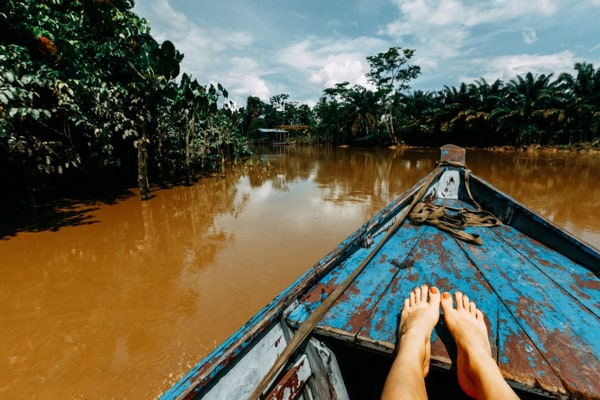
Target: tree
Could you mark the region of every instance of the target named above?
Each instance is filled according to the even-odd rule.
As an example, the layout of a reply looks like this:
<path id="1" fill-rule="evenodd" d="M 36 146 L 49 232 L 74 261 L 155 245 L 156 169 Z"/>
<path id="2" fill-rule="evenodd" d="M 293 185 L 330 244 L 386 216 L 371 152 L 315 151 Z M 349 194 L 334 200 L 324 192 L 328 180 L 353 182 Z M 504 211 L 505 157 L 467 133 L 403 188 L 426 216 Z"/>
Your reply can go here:
<path id="1" fill-rule="evenodd" d="M 275 118 L 275 122 L 272 126 L 285 125 L 286 123 L 285 119 L 286 113 L 286 109 L 289 103 L 289 98 L 290 98 L 289 94 L 278 94 L 270 98 L 270 103 L 272 108 L 275 112 L 276 117 Z"/>
<path id="2" fill-rule="evenodd" d="M 355 85 L 350 88 L 348 82 L 336 84 L 334 88 L 329 88 L 324 90 L 325 94 L 335 99 L 341 103 L 343 112 L 339 115 L 346 124 L 345 129 L 351 137 L 358 137 L 363 140 L 370 140 L 374 139 L 374 134 L 378 128 L 377 95 L 373 92 L 359 85 Z M 348 136 L 343 138 L 347 140 Z"/>
<path id="3" fill-rule="evenodd" d="M 315 106 L 314 111 L 317 122 L 316 133 L 319 140 L 325 143 L 331 143 L 340 144 L 344 143 L 345 137 L 344 131 L 347 125 L 347 121 L 344 113 L 343 104 L 338 101 L 334 98 L 323 96 L 319 100 Z"/>
<path id="4" fill-rule="evenodd" d="M 142 71 L 146 54 L 139 49 L 151 42 L 146 22 L 131 12 L 134 3 L 129 0 L 114 0 L 109 2 L 72 0 L 64 1 L 37 1 L 6 1 L 0 7 L 0 43 L 10 56 L 2 59 L 2 66 L 15 76 L 32 77 L 25 80 L 32 90 L 29 109 L 34 110 L 44 109 L 50 112 L 31 111 L 31 118 L 9 113 L 7 124 L 13 132 L 24 133 L 21 148 L 33 146 L 48 154 L 28 152 L 24 164 L 14 163 L 8 166 L 13 169 L 23 168 L 31 173 L 62 174 L 66 168 L 85 164 L 88 171 L 95 165 L 100 167 L 119 164 L 117 156 L 122 139 L 136 133 L 134 123 L 138 113 L 127 113 L 125 109 L 136 102 L 131 95 L 136 88 L 131 82 L 139 71 L 122 67 L 133 64 Z M 167 46 L 159 50 L 168 52 Z M 16 79 L 12 83 L 24 81 Z"/>
<path id="5" fill-rule="evenodd" d="M 598 134 L 600 126 L 600 68 L 595 70 L 593 64 L 583 62 L 575 64 L 574 69 L 578 72 L 574 78 L 571 74 L 565 73 L 561 74 L 558 79 L 558 86 L 570 97 L 565 103 L 565 121 L 568 126 L 568 142 L 571 143 L 573 139 L 573 134 L 577 135 L 580 142 L 586 141 L 590 141 Z"/>
<path id="6" fill-rule="evenodd" d="M 552 74 L 543 74 L 535 76 L 530 72 L 523 76 L 518 76 L 507 83 L 506 91 L 507 101 L 505 106 L 495 113 L 500 115 L 499 120 L 501 124 L 500 131 L 505 132 L 511 132 L 514 143 L 518 145 L 523 145 L 527 143 L 541 143 L 543 134 L 547 125 L 558 118 L 560 113 L 556 105 L 558 97 L 556 81 L 551 81 Z"/>
<path id="7" fill-rule="evenodd" d="M 135 72 L 136 78 L 133 82 L 131 93 L 132 97 L 130 103 L 134 108 L 130 110 L 132 118 L 136 121 L 136 130 L 132 131 L 136 139 L 133 144 L 137 150 L 137 167 L 138 175 L 137 181 L 141 200 L 149 199 L 148 148 L 151 144 L 151 132 L 157 132 L 157 120 L 153 117 L 158 114 L 158 106 L 163 98 L 163 94 L 168 88 L 168 83 L 179 74 L 179 66 L 183 56 L 178 52 L 170 41 L 166 41 L 159 45 L 151 36 L 144 36 L 141 48 L 141 57 L 134 62 L 129 62 L 129 67 Z"/>
<path id="8" fill-rule="evenodd" d="M 155 171 L 161 183 L 167 173 L 174 179 L 182 175 L 189 182 L 200 150 L 202 161 L 212 157 L 220 161 L 209 164 L 218 167 L 230 156 L 237 157 L 247 152 L 238 130 L 239 116 L 233 107 L 218 111 L 217 100 L 227 97 L 227 91 L 219 85 L 204 87 L 196 82 L 193 97 L 185 99 L 174 80 L 178 74 L 182 56 L 168 40 L 159 44 L 151 35 L 148 22 L 132 13 L 133 0 L 40 0 L 4 0 L 0 4 L 0 180 L 21 201 L 21 197 L 28 196 L 27 202 L 33 204 L 33 193 L 41 188 L 78 182 L 92 185 L 100 179 L 118 180 L 127 184 L 136 179 L 142 200 L 148 198 L 149 184 Z M 182 109 L 187 109 L 189 119 L 182 118 Z M 221 113 L 216 123 L 210 121 L 217 112 Z"/>
<path id="9" fill-rule="evenodd" d="M 419 76 L 420 72 L 420 67 L 415 65 L 406 65 L 413 56 L 415 51 L 410 49 L 403 49 L 400 47 L 391 47 L 385 52 L 378 53 L 377 55 L 367 57 L 370 66 L 370 70 L 367 77 L 371 83 L 375 85 L 382 102 L 382 105 L 386 115 L 385 122 L 390 140 L 394 144 L 398 144 L 399 141 L 395 134 L 393 112 L 394 100 L 398 98 L 396 95 L 410 88 L 409 82 Z"/>

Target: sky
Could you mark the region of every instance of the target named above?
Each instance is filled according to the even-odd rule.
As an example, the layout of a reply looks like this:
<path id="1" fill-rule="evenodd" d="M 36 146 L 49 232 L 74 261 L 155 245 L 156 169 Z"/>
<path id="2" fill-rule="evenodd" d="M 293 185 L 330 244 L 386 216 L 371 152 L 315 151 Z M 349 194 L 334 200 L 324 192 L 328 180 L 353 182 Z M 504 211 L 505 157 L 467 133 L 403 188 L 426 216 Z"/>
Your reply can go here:
<path id="1" fill-rule="evenodd" d="M 370 87 L 365 75 L 370 70 L 366 58 L 396 46 L 416 50 L 410 64 L 421 66 L 421 75 L 411 83 L 411 90 L 435 91 L 484 78 L 490 83 L 498 79 L 506 81 L 527 73 L 558 75 L 563 72 L 575 73 L 573 68 L 576 62 L 593 63 L 595 68 L 600 68 L 600 0 L 137 0 L 133 12 L 149 21 L 152 35 L 160 42 L 170 39 L 184 56 L 181 69 L 203 84 L 220 83 L 228 90 L 230 99 L 238 106 L 245 106 L 247 96 L 256 96 L 267 102 L 274 95 L 289 94 L 289 100 L 313 106 L 323 94 L 323 90 L 342 82 Z"/>

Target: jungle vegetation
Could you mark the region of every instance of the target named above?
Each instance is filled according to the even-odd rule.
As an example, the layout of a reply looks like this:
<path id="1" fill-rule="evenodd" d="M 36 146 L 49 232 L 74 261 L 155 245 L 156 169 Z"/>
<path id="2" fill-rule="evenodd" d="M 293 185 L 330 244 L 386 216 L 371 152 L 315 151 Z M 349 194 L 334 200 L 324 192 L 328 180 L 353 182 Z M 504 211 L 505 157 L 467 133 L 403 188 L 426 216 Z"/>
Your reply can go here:
<path id="1" fill-rule="evenodd" d="M 420 75 L 420 68 L 410 63 L 415 51 L 396 47 L 367 58 L 370 67 L 368 88 L 343 82 L 325 90 L 314 108 L 291 100 L 289 94 L 274 95 L 267 103 L 251 95 L 241 108 L 229 101 L 227 89 L 220 84 L 205 83 L 179 70 L 183 56 L 170 41 L 158 42 L 151 35 L 149 23 L 132 12 L 134 0 L 3 0 L 0 6 L 0 184 L 4 190 L 3 207 L 12 202 L 33 206 L 49 193 L 62 192 L 68 188 L 137 186 L 141 199 L 148 199 L 151 184 L 192 183 L 199 172 L 224 170 L 225 164 L 251 155 L 249 144 L 259 139 L 257 128 L 286 128 L 302 143 L 347 144 L 361 146 L 385 146 L 403 144 L 427 146 L 451 143 L 466 146 L 572 145 L 578 143 L 598 143 L 600 115 L 600 70 L 585 61 L 574 66 L 576 74 L 536 75 L 529 73 L 506 82 L 499 80 L 489 83 L 483 79 L 430 92 L 410 91 L 410 82 Z"/>

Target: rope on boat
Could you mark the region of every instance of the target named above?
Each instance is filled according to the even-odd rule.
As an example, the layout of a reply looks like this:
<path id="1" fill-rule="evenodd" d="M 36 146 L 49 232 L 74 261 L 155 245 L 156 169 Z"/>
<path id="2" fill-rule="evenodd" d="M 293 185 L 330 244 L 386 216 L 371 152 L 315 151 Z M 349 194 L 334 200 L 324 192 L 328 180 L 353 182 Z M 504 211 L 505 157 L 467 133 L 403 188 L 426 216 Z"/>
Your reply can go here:
<path id="1" fill-rule="evenodd" d="M 449 233 L 453 236 L 461 240 L 478 245 L 484 243 L 479 235 L 464 231 L 465 227 L 472 226 L 490 227 L 501 225 L 500 220 L 489 212 L 481 209 L 472 211 L 465 208 L 455 208 L 435 205 L 431 203 L 418 202 L 408 216 L 411 222 L 416 225 L 428 224 Z"/>
<path id="2" fill-rule="evenodd" d="M 408 216 L 409 220 L 416 225 L 428 224 L 449 233 L 453 236 L 461 240 L 478 245 L 484 243 L 479 235 L 466 232 L 463 230 L 468 226 L 490 227 L 502 225 L 500 219 L 495 216 L 490 212 L 482 209 L 478 202 L 473 197 L 470 188 L 470 177 L 471 171 L 462 163 L 444 161 L 438 163 L 438 167 L 446 165 L 463 168 L 465 171 L 465 187 L 468 195 L 476 210 L 470 210 L 466 208 L 455 208 L 446 206 L 436 205 L 430 202 L 421 201 L 415 204 Z"/>

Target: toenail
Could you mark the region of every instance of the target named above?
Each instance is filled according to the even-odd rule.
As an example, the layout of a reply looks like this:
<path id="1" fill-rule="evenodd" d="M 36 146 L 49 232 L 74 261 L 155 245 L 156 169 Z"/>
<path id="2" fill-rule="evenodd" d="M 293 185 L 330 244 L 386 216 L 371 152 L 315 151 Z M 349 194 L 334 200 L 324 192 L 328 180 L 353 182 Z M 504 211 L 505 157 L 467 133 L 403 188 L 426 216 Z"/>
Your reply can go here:
<path id="1" fill-rule="evenodd" d="M 439 291 L 438 288 L 434 287 L 430 287 L 430 291 L 432 294 L 436 294 L 440 292 Z"/>
<path id="2" fill-rule="evenodd" d="M 450 298 L 451 297 L 449 293 L 448 292 L 444 292 L 442 296 L 446 299 Z"/>

